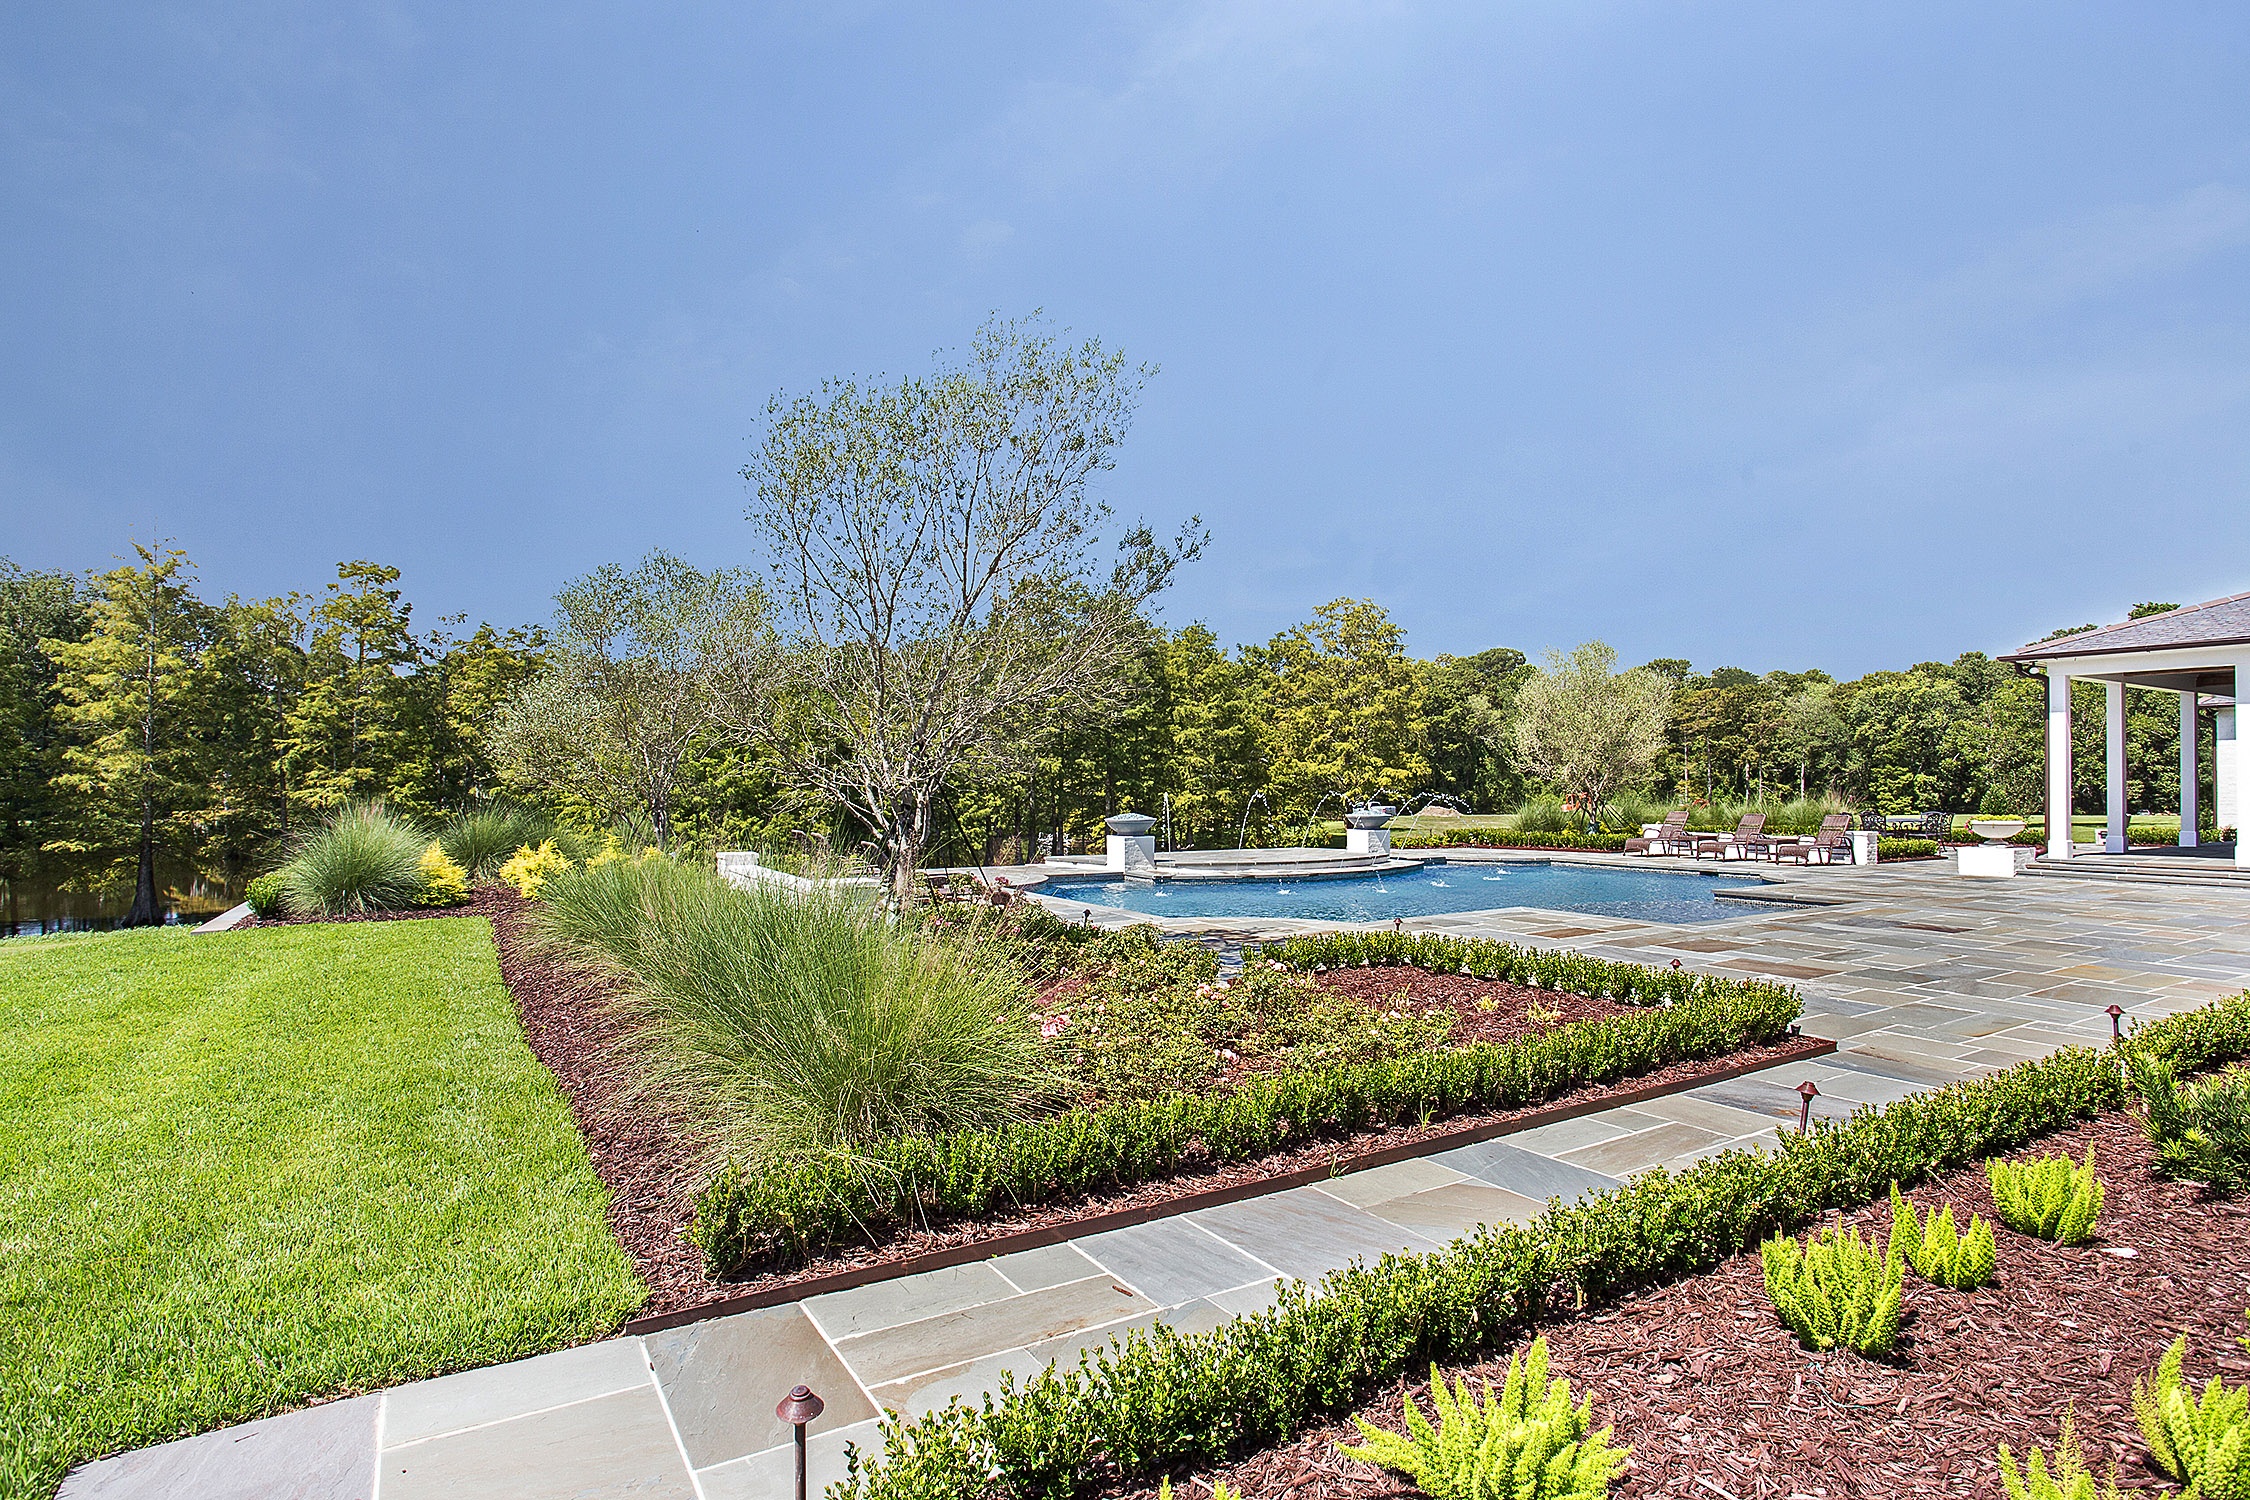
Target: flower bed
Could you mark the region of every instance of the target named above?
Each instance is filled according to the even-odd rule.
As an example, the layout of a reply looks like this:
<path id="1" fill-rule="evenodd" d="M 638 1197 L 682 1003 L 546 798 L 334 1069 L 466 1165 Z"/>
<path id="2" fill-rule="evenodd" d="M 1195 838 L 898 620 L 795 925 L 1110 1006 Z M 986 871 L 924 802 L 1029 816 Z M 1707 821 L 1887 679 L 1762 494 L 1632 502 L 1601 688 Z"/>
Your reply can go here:
<path id="1" fill-rule="evenodd" d="M 2129 1391 L 2178 1334 L 2189 1336 L 2191 1374 L 2250 1371 L 2237 1339 L 2250 1298 L 2250 1209 L 2152 1174 L 2152 1149 L 2131 1117 L 2115 1112 L 2050 1137 L 2038 1149 L 2082 1156 L 2091 1147 L 2108 1190 L 2095 1244 L 2067 1248 L 1998 1229 L 1998 1282 L 1972 1291 L 1949 1291 L 1909 1276 L 1906 1330 L 1892 1360 L 1806 1352 L 1774 1315 L 1755 1254 L 1736 1255 L 1711 1272 L 1547 1328 L 1553 1373 L 1564 1376 L 1634 1453 L 1619 1496 L 1695 1493 L 1698 1475 L 1736 1494 L 1920 1495 L 1997 1493 L 1996 1447 L 2052 1449 L 2062 1417 L 2071 1411 L 2097 1473 L 2117 1458 L 2122 1484 L 2157 1485 L 2137 1432 Z M 1293 1494 L 1309 1500 L 1388 1496 L 1406 1488 L 1395 1477 L 1336 1452 L 1358 1432 L 1350 1422 L 1328 1423 L 1293 1442 L 1220 1468 L 1209 1476 L 1251 1496 Z M 1984 1170 L 1973 1167 L 1949 1173 L 1912 1195 L 1925 1206 L 1949 1205 L 1958 1221 L 1995 1214 Z M 1890 1206 L 1878 1203 L 1843 1217 L 1843 1224 L 1880 1236 L 1890 1228 Z M 1384 1428 L 1399 1426 L 1399 1397 L 1387 1394 L 1358 1413 Z M 1466 1369 L 1473 1382 L 1500 1380 L 1504 1358 Z M 1178 1486 L 1182 1500 L 1201 1495 L 1201 1486 Z"/>
<path id="2" fill-rule="evenodd" d="M 913 1421 L 886 1421 L 880 1460 L 856 1462 L 839 1500 L 894 1500 L 954 1493 L 1064 1500 L 1215 1464 L 1274 1445 L 1440 1363 L 1473 1360 L 1505 1347 L 1534 1325 L 1572 1322 L 1639 1291 L 1716 1267 L 1776 1231 L 1878 1199 L 1894 1181 L 1909 1187 L 2124 1104 L 2127 1090 L 2117 1056 L 2077 1048 L 1781 1140 L 1773 1152 L 1726 1151 L 1679 1173 L 1653 1172 L 1586 1204 L 1553 1207 L 1529 1228 L 1491 1229 L 1431 1256 L 1394 1256 L 1329 1275 L 1315 1288 L 1286 1287 L 1273 1308 L 1199 1335 L 1133 1329 L 1073 1370 L 1049 1370 L 1024 1383 L 1008 1378 L 982 1412 L 956 1405 Z M 2250 994 L 2145 1027 L 2129 1045 L 2186 1071 L 2250 1053 Z"/>

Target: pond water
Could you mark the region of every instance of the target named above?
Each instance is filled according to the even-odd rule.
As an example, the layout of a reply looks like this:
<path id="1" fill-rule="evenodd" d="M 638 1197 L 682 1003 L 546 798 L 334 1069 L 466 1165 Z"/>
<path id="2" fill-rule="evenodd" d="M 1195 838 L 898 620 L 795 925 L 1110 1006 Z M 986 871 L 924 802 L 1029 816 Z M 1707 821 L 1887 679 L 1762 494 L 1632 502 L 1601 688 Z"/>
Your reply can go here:
<path id="1" fill-rule="evenodd" d="M 1676 871 L 1645 871 L 1570 864 L 1463 864 L 1435 864 L 1396 874 L 1304 879 L 1220 881 L 1128 881 L 1117 878 L 1051 880 L 1038 889 L 1047 896 L 1164 917 L 1225 918 L 1281 918 L 1365 922 L 1508 907 L 1531 907 L 1658 922 L 1700 922 L 1750 914 L 1762 909 L 1716 898 L 1717 889 L 1757 886 L 1756 879 Z"/>

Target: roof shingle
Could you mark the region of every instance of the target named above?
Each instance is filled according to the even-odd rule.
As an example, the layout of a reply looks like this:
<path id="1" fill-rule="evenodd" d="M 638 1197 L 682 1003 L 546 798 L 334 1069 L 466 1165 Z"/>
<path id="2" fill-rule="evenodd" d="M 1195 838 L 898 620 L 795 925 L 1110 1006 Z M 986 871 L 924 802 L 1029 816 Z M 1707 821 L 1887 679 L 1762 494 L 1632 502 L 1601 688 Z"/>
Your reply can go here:
<path id="1" fill-rule="evenodd" d="M 2250 593 L 2244 593 L 2027 645 L 2001 659 L 2013 661 L 2028 661 L 2117 652 L 2172 649 L 2250 643 Z"/>

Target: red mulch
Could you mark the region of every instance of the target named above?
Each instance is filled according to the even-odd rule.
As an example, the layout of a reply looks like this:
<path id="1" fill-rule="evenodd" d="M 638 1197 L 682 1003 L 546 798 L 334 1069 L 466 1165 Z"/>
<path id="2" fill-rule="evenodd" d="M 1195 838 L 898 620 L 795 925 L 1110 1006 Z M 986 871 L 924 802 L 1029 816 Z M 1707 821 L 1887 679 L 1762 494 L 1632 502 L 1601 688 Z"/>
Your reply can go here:
<path id="1" fill-rule="evenodd" d="M 1449 1004 L 1458 1016 L 1448 1041 L 1457 1046 L 1478 1042 L 1503 1043 L 1530 1033 L 1574 1022 L 1599 1020 L 1630 1013 L 1634 1008 L 1601 998 L 1592 998 L 1459 974 L 1444 974 L 1406 966 L 1368 967 L 1320 971 L 1313 978 L 1324 987 L 1381 1009 L 1402 997 L 1420 1005 Z M 1534 1004 L 1553 1014 L 1535 1023 L 1528 1014 Z M 1492 1002 L 1491 1012 L 1480 1008 L 1480 1002 Z"/>
<path id="2" fill-rule="evenodd" d="M 2001 1496 L 1995 1450 L 2005 1440 L 2021 1461 L 2030 1446 L 2052 1447 L 2064 1413 L 2073 1409 L 2088 1463 L 2129 1489 L 2170 1488 L 2143 1460 L 2129 1390 L 2179 1333 L 2189 1335 L 2188 1375 L 2198 1383 L 2216 1371 L 2250 1372 L 2241 1338 L 2250 1297 L 2250 1205 L 2206 1199 L 2199 1189 L 2154 1177 L 2149 1148 L 2133 1118 L 2116 1114 L 2049 1137 L 2024 1155 L 2094 1149 L 2108 1193 L 2095 1245 L 2070 1249 L 2022 1237 L 1998 1225 L 1999 1284 L 1968 1293 L 1934 1288 L 1908 1272 L 1908 1325 L 1897 1355 L 1884 1362 L 1804 1351 L 1773 1314 L 1755 1254 L 1734 1257 L 1713 1272 L 1547 1330 L 1553 1365 L 1635 1451 L 1618 1496 L 1756 1500 L 1784 1497 Z M 1290 1495 L 1295 1500 L 1363 1500 L 1412 1492 L 1402 1480 L 1334 1452 L 1357 1433 L 1343 1422 L 1176 1488 L 1183 1500 L 1205 1495 L 1214 1476 L 1254 1497 Z M 1911 1195 L 1924 1209 L 1949 1201 L 1963 1225 L 1970 1210 L 1993 1217 L 1982 1167 L 1956 1173 Z M 1401 1403 L 1395 1393 L 1362 1409 L 1368 1420 L 1397 1428 Z M 1845 1216 L 1845 1222 L 1888 1235 L 1888 1203 Z M 1468 1371 L 1497 1385 L 1505 1359 Z M 1428 1412 L 1424 1383 L 1410 1388 Z"/>

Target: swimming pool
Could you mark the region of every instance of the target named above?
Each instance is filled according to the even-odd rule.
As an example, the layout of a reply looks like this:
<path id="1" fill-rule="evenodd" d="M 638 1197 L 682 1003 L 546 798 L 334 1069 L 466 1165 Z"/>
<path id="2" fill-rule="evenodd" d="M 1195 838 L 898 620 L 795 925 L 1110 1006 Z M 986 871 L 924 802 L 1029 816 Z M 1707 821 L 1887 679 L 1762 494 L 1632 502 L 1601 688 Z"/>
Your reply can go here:
<path id="1" fill-rule="evenodd" d="M 1113 878 L 1051 880 L 1038 889 L 1050 897 L 1165 917 L 1226 918 L 1284 918 L 1361 922 L 1509 907 L 1530 907 L 1670 923 L 1711 921 L 1759 910 L 1716 898 L 1716 890 L 1759 885 L 1757 879 L 1565 864 L 1462 864 L 1432 864 L 1417 870 L 1379 876 L 1221 881 L 1129 881 Z"/>

